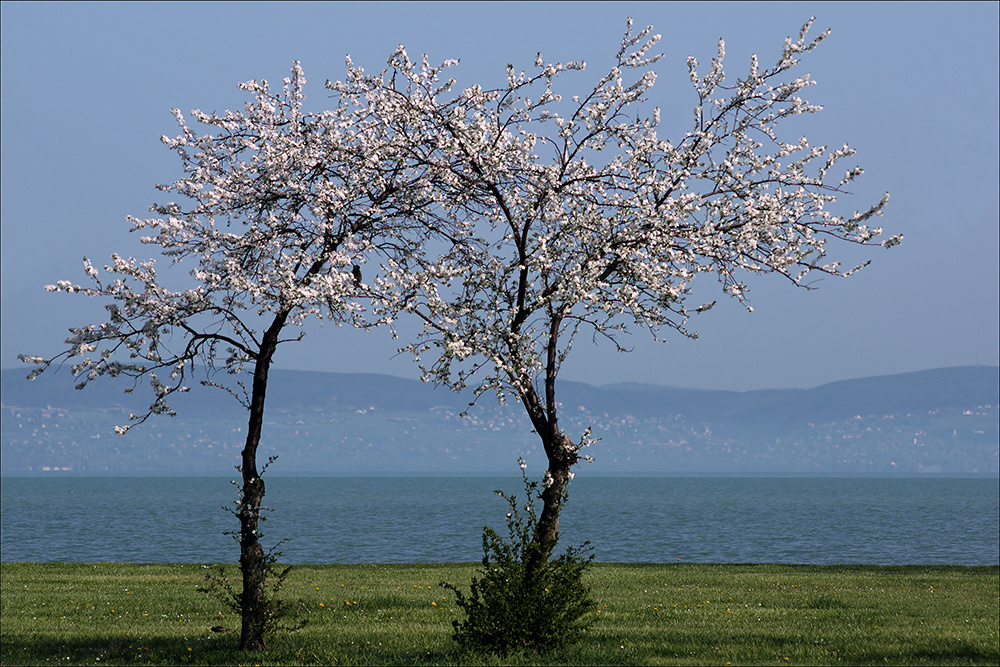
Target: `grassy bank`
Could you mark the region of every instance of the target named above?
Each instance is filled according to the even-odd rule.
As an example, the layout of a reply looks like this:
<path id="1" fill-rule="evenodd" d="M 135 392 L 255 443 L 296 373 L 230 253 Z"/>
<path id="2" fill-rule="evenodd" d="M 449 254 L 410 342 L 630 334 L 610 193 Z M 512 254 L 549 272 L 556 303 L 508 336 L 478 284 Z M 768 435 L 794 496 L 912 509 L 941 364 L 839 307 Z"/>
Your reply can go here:
<path id="1" fill-rule="evenodd" d="M 450 638 L 452 619 L 460 617 L 449 592 L 436 585 L 442 580 L 467 586 L 475 565 L 326 565 L 297 567 L 286 584 L 286 597 L 299 598 L 308 623 L 303 630 L 274 639 L 267 654 L 252 656 L 235 651 L 239 623 L 213 598 L 197 590 L 210 570 L 202 565 L 66 564 L 4 563 L 0 565 L 0 664 L 190 664 L 194 665 L 239 664 L 593 664 L 612 665 L 733 664 L 997 664 L 1000 660 L 1000 569 L 934 566 L 882 567 L 871 566 L 669 565 L 595 564 L 586 577 L 599 604 L 592 628 L 580 644 L 547 656 L 519 655 L 501 663 L 489 657 L 459 655 Z M 215 633 L 211 626 L 231 626 L 233 632 Z"/>

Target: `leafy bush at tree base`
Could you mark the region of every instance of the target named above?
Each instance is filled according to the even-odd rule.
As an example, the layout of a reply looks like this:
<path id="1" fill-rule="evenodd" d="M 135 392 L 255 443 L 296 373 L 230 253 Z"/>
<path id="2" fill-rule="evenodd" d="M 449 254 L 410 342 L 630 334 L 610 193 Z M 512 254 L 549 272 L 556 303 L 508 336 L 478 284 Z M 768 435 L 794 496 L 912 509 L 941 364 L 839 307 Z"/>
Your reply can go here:
<path id="1" fill-rule="evenodd" d="M 545 652 L 576 642 L 589 625 L 588 613 L 596 606 L 582 577 L 594 558 L 588 542 L 579 548 L 569 547 L 564 554 L 548 561 L 538 555 L 549 552 L 535 538 L 537 520 L 533 500 L 537 495 L 537 482 L 530 482 L 524 477 L 528 500 L 525 506 L 526 518 L 522 518 L 515 496 L 495 491 L 508 501 L 511 510 L 507 515 L 509 542 L 487 525 L 483 530 L 483 565 L 472 580 L 468 596 L 448 582 L 440 584 L 455 593 L 457 605 L 466 613 L 465 621 L 455 620 L 453 638 L 466 649 L 505 655 L 520 648 Z"/>

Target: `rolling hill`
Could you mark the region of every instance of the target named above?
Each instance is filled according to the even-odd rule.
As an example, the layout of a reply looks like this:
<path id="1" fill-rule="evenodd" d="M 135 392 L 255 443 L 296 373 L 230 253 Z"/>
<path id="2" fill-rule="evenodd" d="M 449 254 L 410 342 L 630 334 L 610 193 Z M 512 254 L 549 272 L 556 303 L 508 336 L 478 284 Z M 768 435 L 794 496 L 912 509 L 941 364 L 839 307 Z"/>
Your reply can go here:
<path id="1" fill-rule="evenodd" d="M 835 382 L 815 388 L 740 392 L 691 390 L 640 384 L 596 386 L 564 381 L 558 390 L 563 403 L 561 425 L 573 437 L 590 425 L 601 440 L 589 453 L 597 459 L 587 472 L 676 472 L 887 473 L 894 472 L 997 473 L 1000 444 L 1000 370 L 996 367 L 956 367 Z M 471 394 L 457 394 L 416 381 L 383 375 L 272 371 L 262 452 L 281 454 L 272 471 L 393 473 L 497 471 L 512 470 L 519 455 L 540 466 L 544 460 L 520 405 L 511 400 L 501 408 L 487 395 L 470 409 Z M 223 391 L 199 387 L 173 402 L 179 416 L 154 418 L 119 438 L 111 429 L 144 406 L 144 387 L 125 395 L 123 382 L 105 381 L 79 392 L 66 372 L 25 382 L 23 368 L 1 371 L 0 471 L 7 473 L 65 470 L 81 473 L 221 473 L 231 471 L 242 445 L 246 416 L 237 401 Z"/>

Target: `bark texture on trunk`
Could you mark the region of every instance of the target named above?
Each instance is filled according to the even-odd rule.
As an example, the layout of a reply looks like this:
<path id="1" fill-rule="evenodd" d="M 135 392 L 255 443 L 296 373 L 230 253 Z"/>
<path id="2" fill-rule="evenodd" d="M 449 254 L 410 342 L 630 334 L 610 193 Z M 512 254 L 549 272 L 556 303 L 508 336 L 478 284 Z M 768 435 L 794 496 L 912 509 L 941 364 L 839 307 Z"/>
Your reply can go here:
<path id="1" fill-rule="evenodd" d="M 546 447 L 548 462 L 548 483 L 542 493 L 543 508 L 538 520 L 537 531 L 538 542 L 545 548 L 545 559 L 549 557 L 559 538 L 559 518 L 562 502 L 570 479 L 571 467 L 576 461 L 575 449 L 569 438 L 563 434 L 559 434 L 553 443 Z"/>
<path id="2" fill-rule="evenodd" d="M 265 635 L 267 620 L 267 602 L 265 586 L 266 568 L 266 559 L 263 548 L 259 541 L 258 528 L 265 487 L 257 463 L 257 450 L 260 443 L 269 370 L 278 341 L 278 336 L 287 318 L 287 312 L 277 315 L 263 337 L 260 351 L 256 359 L 252 387 L 247 435 L 242 455 L 242 502 L 239 515 L 240 523 L 240 564 L 242 575 L 243 589 L 241 595 L 241 625 L 240 648 L 245 651 L 260 652 L 266 650 Z"/>
<path id="3" fill-rule="evenodd" d="M 259 542 L 257 535 L 257 529 L 259 518 L 259 510 L 264 493 L 264 483 L 256 474 L 255 469 L 249 476 L 244 467 L 243 504 L 240 515 L 241 529 L 240 552 L 240 564 L 242 575 L 243 588 L 241 596 L 241 610 L 242 620 L 240 643 L 240 648 L 245 651 L 258 652 L 265 650 L 264 628 L 266 624 L 265 559 L 263 548 Z"/>
<path id="4" fill-rule="evenodd" d="M 545 443 L 543 439 L 548 460 L 547 483 L 541 494 L 542 506 L 535 532 L 536 549 L 528 563 L 529 569 L 545 566 L 559 541 L 559 520 L 562 504 L 570 478 L 571 468 L 577 459 L 575 448 L 567 436 L 560 433 L 551 442 Z"/>
<path id="5" fill-rule="evenodd" d="M 559 518 L 562 503 L 571 475 L 572 466 L 579 460 L 576 445 L 559 429 L 555 388 L 558 371 L 558 351 L 557 342 L 562 319 L 557 313 L 549 313 L 550 320 L 544 386 L 544 398 L 539 396 L 529 378 L 522 378 L 520 384 L 522 401 L 526 408 L 535 430 L 541 439 L 548 463 L 546 486 L 541 495 L 543 507 L 536 526 L 535 540 L 536 546 L 527 563 L 529 571 L 545 566 L 557 544 L 559 537 Z"/>

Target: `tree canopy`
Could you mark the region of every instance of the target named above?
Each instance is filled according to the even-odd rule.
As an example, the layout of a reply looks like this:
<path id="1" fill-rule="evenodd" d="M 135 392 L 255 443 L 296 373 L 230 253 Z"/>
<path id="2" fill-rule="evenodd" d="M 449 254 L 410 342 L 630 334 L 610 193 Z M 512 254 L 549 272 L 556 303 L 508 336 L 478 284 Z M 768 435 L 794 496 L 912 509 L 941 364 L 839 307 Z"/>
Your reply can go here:
<path id="1" fill-rule="evenodd" d="M 170 276 L 190 286 L 173 289 L 161 282 L 154 261 L 113 256 L 104 278 L 88 259 L 83 265 L 92 283 L 86 288 L 65 280 L 46 288 L 105 299 L 109 316 L 106 322 L 72 329 L 65 351 L 51 358 L 21 356 L 24 361 L 38 365 L 29 377 L 70 359 L 80 389 L 103 375 L 131 377 L 134 385 L 146 378 L 154 395 L 146 412 L 130 416 L 130 425 L 115 427 L 119 435 L 154 414 L 173 414 L 168 401 L 172 393 L 189 391 L 188 379 L 199 374 L 204 384 L 222 387 L 242 401 L 249 414 L 245 443 L 238 468 L 243 478 L 237 510 L 243 584 L 239 605 L 243 615 L 240 647 L 254 651 L 264 650 L 264 637 L 276 614 L 265 591 L 268 562 L 257 532 L 265 489 L 256 455 L 262 433 L 268 374 L 278 347 L 288 340 L 287 328 L 301 326 L 310 316 L 367 327 L 364 300 L 371 296 L 362 267 L 391 259 L 393 268 L 407 267 L 421 254 L 427 238 L 457 239 L 435 210 L 432 184 L 423 171 L 409 168 L 412 155 L 421 153 L 418 145 L 404 141 L 375 113 L 369 101 L 343 88 L 333 109 L 311 114 L 303 109 L 305 77 L 297 62 L 277 95 L 264 80 L 239 86 L 254 98 L 242 110 L 218 115 L 192 111 L 195 120 L 212 131 L 198 135 L 178 110 L 173 110 L 182 134 L 161 140 L 182 159 L 183 177 L 158 189 L 180 198 L 150 207 L 159 218 L 129 218 L 133 228 L 171 264 L 191 267 L 186 277 Z M 240 377 L 247 365 L 253 378 L 249 391 Z"/>
<path id="2" fill-rule="evenodd" d="M 888 196 L 862 210 L 840 215 L 830 208 L 864 170 L 840 165 L 855 152 L 845 144 L 838 147 L 812 146 L 805 137 L 786 138 L 780 130 L 787 118 L 821 110 L 800 96 L 813 82 L 809 75 L 793 75 L 801 57 L 817 47 L 828 31 L 809 41 L 810 20 L 795 39 L 787 38 L 774 65 L 766 69 L 752 56 L 746 75 L 730 83 L 724 70 L 724 42 L 704 75 L 694 57 L 686 61 L 695 95 L 691 126 L 667 139 L 653 97 L 656 36 L 650 27 L 635 32 L 630 20 L 613 65 L 593 86 L 581 85 L 583 62 L 549 63 L 539 53 L 529 73 L 507 65 L 505 83 L 497 88 L 458 87 L 454 78 L 445 78 L 454 60 L 437 67 L 411 61 L 402 46 L 389 61 L 390 69 L 368 79 L 353 71 L 372 96 L 386 99 L 393 126 L 435 148 L 422 165 L 448 193 L 440 204 L 453 218 L 473 224 L 473 239 L 423 272 L 392 266 L 380 283 L 395 301 L 383 301 L 385 308 L 416 313 L 426 326 L 407 347 L 422 365 L 425 378 L 456 388 L 468 386 L 521 400 L 548 456 L 549 513 L 539 519 L 540 530 L 554 542 L 558 503 L 582 447 L 590 442 L 589 431 L 572 440 L 559 428 L 556 377 L 576 338 L 581 332 L 623 348 L 621 335 L 643 328 L 661 340 L 669 330 L 692 337 L 688 318 L 716 303 L 688 304 L 692 283 L 700 273 L 715 276 L 725 294 L 751 308 L 745 297 L 747 277 L 772 272 L 803 288 L 813 273 L 847 276 L 859 269 L 828 258 L 828 241 L 891 247 L 902 237 L 881 238 L 884 230 L 869 225 L 887 204 Z"/>
<path id="3" fill-rule="evenodd" d="M 149 378 L 155 399 L 133 423 L 170 410 L 167 400 L 199 369 L 209 384 L 234 388 L 213 378 L 218 370 L 234 375 L 253 364 L 253 387 L 243 398 L 251 416 L 242 460 L 241 559 L 244 570 L 244 648 L 262 649 L 263 557 L 255 529 L 264 488 L 256 462 L 269 366 L 287 331 L 313 317 L 365 327 L 391 323 L 402 314 L 416 316 L 425 326 L 403 349 L 414 353 L 426 380 L 521 401 L 549 459 L 530 567 L 542 568 L 558 538 L 559 508 L 591 432 L 570 436 L 560 429 L 556 381 L 575 340 L 582 333 L 624 349 L 623 336 L 643 329 L 662 341 L 669 332 L 694 337 L 689 318 L 716 303 L 689 303 L 697 275 L 713 275 L 726 295 L 748 307 L 746 279 L 774 273 L 805 289 L 812 274 L 848 276 L 862 266 L 845 266 L 828 256 L 828 244 L 893 247 L 901 239 L 871 225 L 889 198 L 850 213 L 831 211 L 863 169 L 841 165 L 855 154 L 850 147 L 815 146 L 782 130 L 787 119 L 821 110 L 800 96 L 814 81 L 794 73 L 801 57 L 815 49 L 829 32 L 809 40 L 812 20 L 784 44 L 773 66 L 762 67 L 753 55 L 743 78 L 727 79 L 723 41 L 704 75 L 696 58 L 687 59 L 695 106 L 688 127 L 664 133 L 654 91 L 657 36 L 650 27 L 635 31 L 630 20 L 612 66 L 593 84 L 586 83 L 584 62 L 547 62 L 539 52 L 529 71 L 507 65 L 503 85 L 459 87 L 449 75 L 458 61 L 414 62 L 400 46 L 380 73 L 371 76 L 348 59 L 346 81 L 326 84 L 335 100 L 328 111 L 305 112 L 302 69 L 296 62 L 279 95 L 263 81 L 240 86 L 253 97 L 243 111 L 192 115 L 212 132 L 199 136 L 175 110 L 182 134 L 162 141 L 182 159 L 184 177 L 159 189 L 182 200 L 153 205 L 154 219 L 129 218 L 133 227 L 171 263 L 192 265 L 185 288 L 171 289 L 160 283 L 154 261 L 113 256 L 104 276 L 85 259 L 91 287 L 63 281 L 48 288 L 108 299 L 108 321 L 72 330 L 65 351 L 51 358 L 22 357 L 42 370 L 70 358 L 81 387 L 103 375 Z"/>

